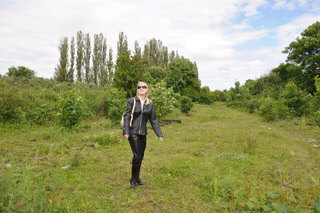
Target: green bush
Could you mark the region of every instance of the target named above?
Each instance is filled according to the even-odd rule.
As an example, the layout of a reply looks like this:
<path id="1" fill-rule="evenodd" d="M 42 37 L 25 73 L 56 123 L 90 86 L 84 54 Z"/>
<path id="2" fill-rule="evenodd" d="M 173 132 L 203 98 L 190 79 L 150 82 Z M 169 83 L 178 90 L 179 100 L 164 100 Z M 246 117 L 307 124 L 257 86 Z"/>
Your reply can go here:
<path id="1" fill-rule="evenodd" d="M 75 89 L 71 89 L 67 94 L 66 97 L 61 100 L 60 105 L 60 112 L 61 110 L 60 119 L 60 125 L 67 128 L 71 129 L 72 128 L 80 122 L 83 117 L 85 113 L 84 103 L 82 97 L 78 95 Z"/>
<path id="2" fill-rule="evenodd" d="M 288 106 L 292 113 L 297 116 L 300 116 L 304 114 L 308 114 L 309 106 L 309 104 L 306 95 L 293 83 L 295 82 L 290 81 L 285 87 L 285 89 L 281 92 L 281 96 L 284 100 L 285 105 Z"/>
<path id="3" fill-rule="evenodd" d="M 152 101 L 158 118 L 160 119 L 174 110 L 174 108 L 177 103 L 177 101 L 175 97 L 176 96 L 172 88 L 166 88 L 165 82 L 161 81 L 153 86 L 150 90 L 149 97 Z"/>
<path id="4" fill-rule="evenodd" d="M 269 97 L 268 97 L 264 99 L 263 99 L 259 109 L 259 113 L 263 118 L 264 120 L 269 121 L 274 121 L 278 119 L 283 119 L 287 117 L 289 113 L 289 110 L 287 106 L 285 106 L 282 100 L 279 100 L 277 101 Z"/>
<path id="5" fill-rule="evenodd" d="M 320 110 L 316 112 L 315 113 L 314 118 L 317 125 L 320 126 Z"/>
<path id="6" fill-rule="evenodd" d="M 17 89 L 11 88 L 6 86 L 4 82 L 0 82 L 1 83 L 0 88 L 0 122 L 19 123 L 23 120 L 24 114 L 23 110 L 24 102 L 23 98 L 22 98 Z"/>
<path id="7" fill-rule="evenodd" d="M 210 90 L 208 86 L 204 86 L 206 87 L 202 87 L 200 90 L 200 94 L 199 101 L 200 104 L 205 104 L 209 105 L 213 103 L 213 96 L 211 94 Z"/>
<path id="8" fill-rule="evenodd" d="M 31 78 L 35 77 L 35 72 L 32 70 L 23 66 L 18 66 L 18 68 L 17 68 L 13 66 L 9 68 L 8 71 L 7 75 L 10 77 L 18 77 L 22 78 L 22 77 L 30 79 Z"/>
<path id="9" fill-rule="evenodd" d="M 105 109 L 106 108 L 107 113 L 107 117 L 111 119 L 113 122 L 117 122 L 120 121 L 122 115 L 125 110 L 126 106 L 126 93 L 125 91 L 121 89 L 111 88 L 107 93 L 107 99 L 105 104 L 104 105 Z"/>
<path id="10" fill-rule="evenodd" d="M 180 101 L 180 108 L 181 112 L 188 113 L 191 109 L 193 105 L 193 104 L 190 98 L 189 98 L 185 96 L 181 96 Z"/>
<path id="11" fill-rule="evenodd" d="M 259 113 L 263 118 L 264 120 L 269 121 L 275 121 L 277 118 L 277 113 L 275 107 L 275 101 L 273 99 L 269 98 L 265 98 L 262 102 L 259 109 Z"/>
<path id="12" fill-rule="evenodd" d="M 259 109 L 259 102 L 257 98 L 251 98 L 253 99 L 249 99 L 244 102 L 245 107 L 248 109 L 249 113 L 254 113 L 256 109 Z"/>
<path id="13" fill-rule="evenodd" d="M 52 120 L 54 112 L 51 110 L 47 104 L 36 103 L 33 107 L 28 110 L 26 114 L 26 118 L 29 123 L 40 125 L 44 124 L 47 121 Z"/>
<path id="14" fill-rule="evenodd" d="M 164 79 L 165 79 L 167 73 L 165 69 L 161 67 L 157 66 L 153 66 L 149 68 L 148 68 L 145 73 L 146 80 L 148 83 L 153 85 L 159 82 Z"/>
<path id="15" fill-rule="evenodd" d="M 214 90 L 216 91 L 212 91 L 211 94 L 213 98 L 213 101 L 226 101 L 225 93 L 219 90 Z"/>

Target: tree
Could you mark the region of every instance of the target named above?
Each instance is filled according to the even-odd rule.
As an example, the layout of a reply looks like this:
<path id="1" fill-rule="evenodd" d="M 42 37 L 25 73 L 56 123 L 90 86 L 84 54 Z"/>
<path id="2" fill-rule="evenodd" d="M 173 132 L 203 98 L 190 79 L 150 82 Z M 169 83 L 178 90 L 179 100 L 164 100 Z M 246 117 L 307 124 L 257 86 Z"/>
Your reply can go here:
<path id="1" fill-rule="evenodd" d="M 108 82 L 108 78 L 107 61 L 106 62 L 107 54 L 107 48 L 106 39 L 105 37 L 104 39 L 102 34 L 100 34 L 100 41 L 102 42 L 101 45 L 101 53 L 100 58 L 101 56 L 100 63 L 100 86 L 105 86 Z"/>
<path id="2" fill-rule="evenodd" d="M 165 82 L 164 81 L 160 81 L 151 88 L 150 89 L 149 93 L 150 91 L 149 97 L 152 101 L 158 118 L 160 120 L 166 115 L 173 111 L 176 104 L 177 104 L 177 99 L 176 101 L 175 95 L 172 88 L 166 88 Z"/>
<path id="3" fill-rule="evenodd" d="M 161 40 L 157 40 L 153 38 L 154 39 L 149 40 L 144 46 L 143 57 L 146 61 L 147 60 L 149 68 L 150 67 L 155 66 L 166 67 L 168 63 L 169 59 L 168 53 L 168 49 L 165 45 L 164 47 Z"/>
<path id="4" fill-rule="evenodd" d="M 77 76 L 77 80 L 78 82 L 82 82 L 83 78 L 82 67 L 83 69 L 84 59 L 84 36 L 82 32 L 80 31 L 78 32 L 77 33 L 77 51 L 76 64 Z"/>
<path id="5" fill-rule="evenodd" d="M 22 77 L 30 79 L 34 77 L 35 76 L 35 72 L 32 70 L 26 67 L 22 66 L 18 66 L 17 68 L 13 66 L 9 68 L 7 74 L 10 77 Z"/>
<path id="6" fill-rule="evenodd" d="M 290 80 L 294 80 L 292 81 L 297 82 L 301 79 L 302 75 L 302 72 L 301 67 L 294 64 L 286 63 L 281 63 L 279 66 L 271 70 L 271 72 L 275 73 L 280 77 L 282 81 L 286 83 Z"/>
<path id="7" fill-rule="evenodd" d="M 131 58 L 128 51 L 127 53 L 128 54 L 122 54 L 118 57 L 115 69 L 114 79 L 113 80 L 113 84 L 116 88 L 120 89 L 122 88 L 127 94 L 127 98 L 134 96 L 136 93 L 136 86 L 138 81 L 144 81 L 144 73 L 147 66 L 147 62 L 138 55 L 135 55 Z"/>
<path id="8" fill-rule="evenodd" d="M 108 77 L 108 81 L 109 85 L 111 85 L 113 80 L 113 75 L 114 75 L 113 71 L 114 67 L 113 60 L 113 53 L 112 48 L 109 48 L 108 60 L 107 63 Z"/>
<path id="9" fill-rule="evenodd" d="M 139 45 L 138 41 L 135 41 L 134 46 L 134 55 L 139 55 L 141 58 L 141 47 Z"/>
<path id="10" fill-rule="evenodd" d="M 174 92 L 179 93 L 188 97 L 192 98 L 193 101 L 196 101 L 200 91 L 200 86 L 197 71 L 197 69 L 194 63 L 193 64 L 190 60 L 183 58 L 179 58 L 168 64 L 168 71 L 166 81 L 168 89 L 169 87 L 173 87 Z"/>
<path id="11" fill-rule="evenodd" d="M 85 81 L 86 83 L 90 83 L 91 79 L 90 77 L 91 75 L 90 63 L 91 53 L 91 42 L 90 38 L 89 33 L 87 33 L 85 39 L 85 43 L 84 50 L 85 50 L 84 54 L 84 58 L 85 74 Z"/>
<path id="12" fill-rule="evenodd" d="M 161 80 L 165 79 L 167 73 L 165 69 L 161 67 L 157 66 L 153 66 L 146 69 L 145 75 L 146 81 L 150 84 L 155 84 L 161 81 Z"/>
<path id="13" fill-rule="evenodd" d="M 206 104 L 208 105 L 213 103 L 213 96 L 211 95 L 210 88 L 207 86 L 205 86 L 201 88 L 200 91 L 199 103 L 202 104 Z"/>
<path id="14" fill-rule="evenodd" d="M 68 38 L 66 37 L 60 41 L 59 49 L 60 53 L 60 56 L 59 63 L 55 69 L 55 79 L 58 81 L 66 81 L 67 72 L 69 64 L 68 61 Z"/>
<path id="15" fill-rule="evenodd" d="M 70 66 L 69 70 L 67 74 L 66 80 L 70 82 L 73 82 L 74 80 L 74 76 L 73 78 L 74 73 L 74 69 L 75 53 L 75 44 L 74 37 L 72 37 L 70 48 L 70 57 L 71 55 L 70 62 Z"/>
<path id="16" fill-rule="evenodd" d="M 117 43 L 117 54 L 118 54 L 117 58 L 121 56 L 123 54 L 127 55 L 128 51 L 129 51 L 128 49 L 128 45 L 127 36 L 122 32 L 120 32 L 119 35 L 119 41 Z"/>
<path id="17" fill-rule="evenodd" d="M 98 84 L 98 77 L 100 68 L 101 52 L 101 36 L 100 36 L 97 34 L 95 34 L 94 37 L 94 44 L 92 60 L 93 65 L 92 70 L 93 70 L 92 77 L 91 76 L 93 83 Z"/>
<path id="18" fill-rule="evenodd" d="M 290 43 L 288 47 L 286 47 L 283 53 L 288 53 L 287 61 L 295 64 L 301 67 L 305 77 L 304 87 L 310 92 L 312 93 L 316 91 L 314 84 L 314 77 L 320 74 L 320 22 L 317 22 L 311 25 L 301 33 L 301 37 L 299 37 L 294 41 Z"/>

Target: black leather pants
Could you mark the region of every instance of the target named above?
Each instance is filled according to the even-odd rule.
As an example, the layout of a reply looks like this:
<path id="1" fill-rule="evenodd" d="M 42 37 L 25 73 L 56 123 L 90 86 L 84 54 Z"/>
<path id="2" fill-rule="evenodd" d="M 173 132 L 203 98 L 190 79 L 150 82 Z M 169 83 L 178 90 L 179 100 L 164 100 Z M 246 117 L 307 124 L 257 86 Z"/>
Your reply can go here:
<path id="1" fill-rule="evenodd" d="M 130 144 L 133 155 L 132 162 L 132 176 L 130 180 L 130 182 L 136 182 L 140 180 L 139 178 L 141 165 L 144 156 L 144 152 L 146 147 L 146 135 L 140 135 L 132 134 L 134 135 L 130 135 L 128 139 L 129 139 Z"/>

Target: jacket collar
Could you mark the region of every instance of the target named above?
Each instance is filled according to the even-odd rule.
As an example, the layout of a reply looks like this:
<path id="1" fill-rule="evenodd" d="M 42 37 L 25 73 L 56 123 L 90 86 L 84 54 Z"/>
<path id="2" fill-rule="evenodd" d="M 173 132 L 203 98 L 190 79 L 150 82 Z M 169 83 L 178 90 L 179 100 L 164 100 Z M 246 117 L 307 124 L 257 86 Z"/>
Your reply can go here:
<path id="1" fill-rule="evenodd" d="M 140 98 L 139 100 L 138 96 L 133 97 L 136 99 L 136 102 L 140 102 Z M 143 103 L 146 104 L 146 101 Z"/>

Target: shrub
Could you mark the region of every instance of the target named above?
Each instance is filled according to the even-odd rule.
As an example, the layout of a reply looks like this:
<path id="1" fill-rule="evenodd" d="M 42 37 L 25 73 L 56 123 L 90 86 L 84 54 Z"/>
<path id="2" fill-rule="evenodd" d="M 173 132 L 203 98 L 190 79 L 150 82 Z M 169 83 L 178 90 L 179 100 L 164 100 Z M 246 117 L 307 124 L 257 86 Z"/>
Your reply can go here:
<path id="1" fill-rule="evenodd" d="M 174 107 L 177 103 L 177 101 L 175 97 L 175 95 L 172 88 L 166 88 L 165 82 L 161 81 L 152 87 L 150 90 L 149 98 L 152 100 L 157 116 L 160 119 L 164 117 L 166 115 L 173 111 Z"/>
<path id="2" fill-rule="evenodd" d="M 289 113 L 289 110 L 287 106 L 285 106 L 282 100 L 279 100 L 277 101 L 269 97 L 268 97 L 264 99 L 263 99 L 259 109 L 259 113 L 263 118 L 264 120 L 269 121 L 274 121 L 278 119 L 283 119 L 287 117 Z"/>
<path id="3" fill-rule="evenodd" d="M 253 112 L 257 109 L 259 109 L 259 102 L 257 98 L 254 98 L 246 100 L 244 104 L 247 109 L 248 109 L 249 113 L 255 113 Z"/>
<path id="4" fill-rule="evenodd" d="M 107 113 L 107 117 L 111 119 L 112 121 L 116 123 L 117 122 L 120 120 L 122 115 L 125 110 L 126 104 L 126 92 L 122 89 L 111 88 L 107 93 L 107 99 L 105 104 L 104 105 L 106 108 Z"/>
<path id="5" fill-rule="evenodd" d="M 208 105 L 213 103 L 213 96 L 211 94 L 210 90 L 208 86 L 204 86 L 206 87 L 202 87 L 200 90 L 200 94 L 199 101 L 200 104 L 206 104 Z"/>
<path id="6" fill-rule="evenodd" d="M 41 125 L 45 123 L 46 121 L 51 120 L 53 116 L 53 112 L 52 112 L 47 104 L 36 103 L 34 106 L 27 111 L 26 116 L 27 121 L 34 124 Z"/>
<path id="7" fill-rule="evenodd" d="M 225 93 L 219 90 L 214 90 L 216 91 L 212 91 L 211 94 L 213 98 L 213 101 L 226 101 L 225 94 Z"/>
<path id="8" fill-rule="evenodd" d="M 320 126 L 320 110 L 316 112 L 314 118 L 317 125 Z"/>
<path id="9" fill-rule="evenodd" d="M 20 95 L 18 91 L 18 90 L 7 87 L 5 82 L 0 82 L 1 83 L 0 88 L 0 122 L 20 123 L 22 121 L 23 117 L 23 112 L 22 108 L 24 105 L 24 101 Z"/>
<path id="10" fill-rule="evenodd" d="M 167 73 L 165 69 L 161 67 L 157 66 L 153 66 L 149 68 L 148 68 L 145 73 L 146 80 L 148 83 L 153 85 L 159 82 L 164 79 L 165 79 Z"/>
<path id="11" fill-rule="evenodd" d="M 259 113 L 263 118 L 264 120 L 269 121 L 273 121 L 277 119 L 277 113 L 275 107 L 275 103 L 273 99 L 269 98 L 265 98 L 262 102 L 259 109 Z"/>
<path id="12" fill-rule="evenodd" d="M 299 116 L 303 115 L 304 113 L 308 113 L 309 108 L 307 98 L 305 94 L 293 83 L 295 82 L 290 81 L 285 87 L 285 89 L 281 92 L 281 96 L 284 100 L 285 105 L 288 106 L 291 111 L 294 115 Z"/>
<path id="13" fill-rule="evenodd" d="M 60 125 L 67 128 L 71 129 L 72 128 L 79 123 L 85 113 L 84 103 L 82 97 L 77 94 L 75 89 L 73 89 L 68 92 L 66 97 L 61 100 L 60 107 L 61 112 L 60 117 Z"/>
<path id="14" fill-rule="evenodd" d="M 193 105 L 193 104 L 190 98 L 189 98 L 185 96 L 181 96 L 180 101 L 180 108 L 181 112 L 188 113 L 191 109 Z"/>
<path id="15" fill-rule="evenodd" d="M 10 77 L 22 77 L 30 79 L 34 77 L 35 76 L 35 72 L 32 70 L 23 66 L 18 66 L 18 68 L 17 68 L 13 66 L 12 67 L 8 69 L 8 71 L 7 75 Z"/>

